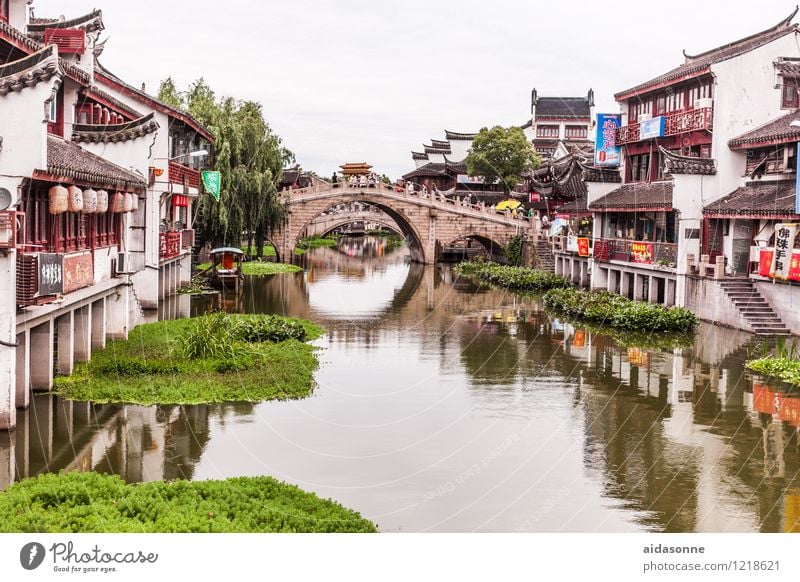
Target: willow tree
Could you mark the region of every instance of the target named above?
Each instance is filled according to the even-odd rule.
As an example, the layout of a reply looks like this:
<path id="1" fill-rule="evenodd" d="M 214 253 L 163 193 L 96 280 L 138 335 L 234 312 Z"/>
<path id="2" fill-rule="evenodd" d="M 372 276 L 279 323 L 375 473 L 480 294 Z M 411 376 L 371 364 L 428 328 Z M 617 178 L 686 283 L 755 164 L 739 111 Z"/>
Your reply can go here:
<path id="1" fill-rule="evenodd" d="M 187 111 L 215 135 L 212 167 L 221 172 L 221 185 L 219 202 L 209 195 L 202 196 L 199 201 L 196 222 L 197 227 L 212 244 L 240 244 L 245 239 L 249 248 L 256 246 L 258 256 L 262 256 L 267 233 L 283 221 L 285 211 L 276 193 L 284 166 L 294 161 L 294 155 L 283 146 L 279 137 L 273 133 L 264 117 L 261 104 L 253 101 L 240 101 L 230 97 L 217 99 L 213 91 L 202 78 L 193 83 L 185 93 L 178 93 L 172 80 L 169 78 L 162 82 L 158 98 L 171 104 L 176 98 Z"/>

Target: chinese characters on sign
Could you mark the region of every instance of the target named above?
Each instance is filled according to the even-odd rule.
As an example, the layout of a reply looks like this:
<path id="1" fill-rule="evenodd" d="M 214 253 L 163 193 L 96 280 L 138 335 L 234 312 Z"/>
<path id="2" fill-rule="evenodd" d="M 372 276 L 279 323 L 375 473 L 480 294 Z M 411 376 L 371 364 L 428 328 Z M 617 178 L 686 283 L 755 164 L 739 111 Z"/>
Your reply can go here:
<path id="1" fill-rule="evenodd" d="M 653 244 L 646 242 L 632 242 L 630 255 L 631 257 L 631 261 L 635 263 L 653 263 Z"/>
<path id="2" fill-rule="evenodd" d="M 775 249 L 770 270 L 770 276 L 776 279 L 784 280 L 788 280 L 789 278 L 793 260 L 792 251 L 796 234 L 797 223 L 780 223 L 775 225 Z"/>
<path id="3" fill-rule="evenodd" d="M 38 258 L 38 292 L 39 296 L 46 296 L 59 294 L 63 294 L 63 275 L 62 254 L 39 253 Z"/>
<path id="4" fill-rule="evenodd" d="M 621 124 L 621 115 L 617 114 L 598 114 L 596 126 L 596 139 L 595 162 L 595 166 L 616 167 L 620 166 L 621 153 L 621 149 L 617 144 L 617 131 Z"/>
<path id="5" fill-rule="evenodd" d="M 201 177 L 206 191 L 214 196 L 217 201 L 219 201 L 221 186 L 221 175 L 219 171 L 201 171 Z"/>
<path id="6" fill-rule="evenodd" d="M 577 248 L 579 256 L 589 256 L 589 239 L 585 237 L 579 237 L 577 240 Z"/>

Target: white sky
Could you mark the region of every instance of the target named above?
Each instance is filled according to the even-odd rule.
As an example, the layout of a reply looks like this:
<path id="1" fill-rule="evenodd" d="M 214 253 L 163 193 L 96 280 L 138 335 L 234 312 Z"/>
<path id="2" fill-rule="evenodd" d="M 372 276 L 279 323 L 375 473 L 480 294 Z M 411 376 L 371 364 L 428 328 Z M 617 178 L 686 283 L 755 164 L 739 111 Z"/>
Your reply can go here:
<path id="1" fill-rule="evenodd" d="M 531 88 L 536 87 L 540 96 L 581 96 L 594 87 L 598 112 L 617 112 L 612 94 L 658 75 L 683 62 L 681 51 L 697 53 L 765 29 L 788 15 L 794 9 L 795 1 L 672 1 L 652 3 L 630 0 L 620 2 L 475 0 L 317 0 L 259 1 L 157 0 L 34 0 L 35 16 L 78 16 L 96 7 L 102 9 L 108 40 L 101 62 L 132 85 L 146 84 L 149 92 L 156 92 L 160 80 L 171 75 L 181 87 L 202 75 L 219 94 L 262 101 L 268 121 L 304 167 L 327 177 L 344 161 L 365 161 L 394 178 L 414 168 L 409 151 L 419 151 L 430 138 L 443 139 L 444 129 L 471 133 L 486 125 L 523 124 L 529 117 Z"/>

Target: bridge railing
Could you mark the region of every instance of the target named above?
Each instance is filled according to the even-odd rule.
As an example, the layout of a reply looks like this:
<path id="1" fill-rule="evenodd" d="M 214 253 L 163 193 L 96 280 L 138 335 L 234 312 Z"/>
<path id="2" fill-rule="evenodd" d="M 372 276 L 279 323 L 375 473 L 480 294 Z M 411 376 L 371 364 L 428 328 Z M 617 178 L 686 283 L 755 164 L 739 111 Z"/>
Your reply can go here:
<path id="1" fill-rule="evenodd" d="M 511 212 L 498 212 L 482 203 L 472 204 L 466 199 L 455 199 L 449 198 L 439 190 L 430 191 L 414 188 L 413 184 L 405 188 L 401 188 L 391 184 L 380 182 L 371 186 L 365 186 L 340 182 L 334 184 L 322 182 L 322 184 L 316 183 L 312 186 L 282 192 L 288 199 L 321 193 L 330 192 L 334 190 L 367 192 L 373 191 L 391 194 L 392 196 L 413 197 L 430 201 L 431 205 L 440 205 L 458 208 L 464 211 L 470 211 L 477 214 L 488 214 L 494 217 L 501 217 L 515 223 L 531 223 L 530 218 L 523 213 L 515 214 Z"/>

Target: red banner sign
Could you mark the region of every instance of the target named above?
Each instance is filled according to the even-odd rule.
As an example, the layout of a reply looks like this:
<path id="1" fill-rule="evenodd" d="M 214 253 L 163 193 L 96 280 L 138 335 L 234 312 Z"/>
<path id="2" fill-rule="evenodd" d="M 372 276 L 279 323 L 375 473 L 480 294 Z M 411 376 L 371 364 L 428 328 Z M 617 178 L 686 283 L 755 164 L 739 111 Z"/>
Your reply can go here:
<path id="1" fill-rule="evenodd" d="M 67 255 L 64 255 L 63 262 L 63 292 L 66 294 L 76 290 L 90 286 L 94 283 L 93 259 L 91 252 L 86 252 Z"/>
<path id="2" fill-rule="evenodd" d="M 589 239 L 584 237 L 578 237 L 577 240 L 577 247 L 579 256 L 589 256 Z"/>
<path id="3" fill-rule="evenodd" d="M 650 264 L 653 263 L 654 253 L 654 248 L 652 243 L 644 242 L 631 242 L 631 262 L 638 263 L 646 263 Z"/>
<path id="4" fill-rule="evenodd" d="M 541 200 L 541 196 L 539 193 L 533 192 L 529 194 L 529 203 L 538 202 Z"/>
<path id="5" fill-rule="evenodd" d="M 774 249 L 761 249 L 759 257 L 759 269 L 758 274 L 763 277 L 769 278 L 773 278 L 771 271 L 773 263 Z M 794 252 L 791 256 L 788 271 L 788 280 L 793 281 L 800 281 L 800 252 Z"/>

